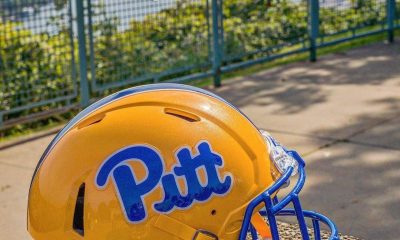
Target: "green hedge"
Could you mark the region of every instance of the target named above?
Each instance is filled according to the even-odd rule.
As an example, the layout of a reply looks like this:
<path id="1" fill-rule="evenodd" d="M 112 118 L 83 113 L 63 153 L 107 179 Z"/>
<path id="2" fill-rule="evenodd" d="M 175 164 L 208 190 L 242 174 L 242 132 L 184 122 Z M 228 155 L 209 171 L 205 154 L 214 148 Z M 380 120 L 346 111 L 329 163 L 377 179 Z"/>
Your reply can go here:
<path id="1" fill-rule="evenodd" d="M 56 36 L 50 36 L 47 34 L 33 34 L 30 30 L 22 28 L 22 24 L 9 22 L 3 23 L 0 22 L 0 89 L 0 111 L 8 110 L 25 105 L 66 95 L 71 92 L 72 87 L 71 76 L 71 47 L 67 30 L 61 31 Z"/>

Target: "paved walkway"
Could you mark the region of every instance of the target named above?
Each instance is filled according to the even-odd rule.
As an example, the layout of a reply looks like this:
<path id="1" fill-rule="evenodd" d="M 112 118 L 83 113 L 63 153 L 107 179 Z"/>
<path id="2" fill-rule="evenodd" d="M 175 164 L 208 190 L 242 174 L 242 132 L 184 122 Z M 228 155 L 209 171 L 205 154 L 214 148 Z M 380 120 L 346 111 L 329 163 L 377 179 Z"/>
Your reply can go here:
<path id="1" fill-rule="evenodd" d="M 224 82 L 224 86 L 215 91 L 238 106 L 261 128 L 268 129 L 283 143 L 300 151 L 307 161 L 308 181 L 301 195 L 304 207 L 325 213 L 334 219 L 342 232 L 368 239 L 398 239 L 400 220 L 400 43 L 392 45 L 377 44 L 353 50 L 344 54 L 337 54 L 323 57 L 316 63 L 301 62 L 276 68 L 249 76 Z M 0 239 L 21 240 L 29 238 L 25 230 L 27 193 L 33 170 L 41 154 L 53 136 L 48 136 L 0 151 Z"/>

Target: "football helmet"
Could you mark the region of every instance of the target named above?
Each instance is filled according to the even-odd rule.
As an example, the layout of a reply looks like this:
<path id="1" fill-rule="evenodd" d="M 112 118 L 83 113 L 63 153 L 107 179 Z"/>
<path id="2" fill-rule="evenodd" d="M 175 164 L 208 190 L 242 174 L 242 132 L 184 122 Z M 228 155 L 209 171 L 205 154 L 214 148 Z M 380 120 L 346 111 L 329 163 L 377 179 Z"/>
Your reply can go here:
<path id="1" fill-rule="evenodd" d="M 42 240 L 83 239 L 109 240 L 132 239 L 160 239 L 227 240 L 253 238 L 257 237 L 279 239 L 276 216 L 296 216 L 303 239 L 310 239 L 305 219 L 312 221 L 314 238 L 319 239 L 321 221 L 331 229 L 331 239 L 338 239 L 338 233 L 334 223 L 323 215 L 302 209 L 298 195 L 304 184 L 305 179 L 304 162 L 297 152 L 286 149 L 266 132 L 260 130 L 242 113 L 230 103 L 208 91 L 199 88 L 178 84 L 152 84 L 123 90 L 96 102 L 81 112 L 60 131 L 46 149 L 37 166 L 31 182 L 28 203 L 28 230 L 34 239 Z M 278 191 L 289 184 L 289 179 L 296 174 L 296 183 L 290 184 L 294 188 L 279 200 L 277 196 Z M 293 209 L 286 208 L 292 202 Z"/>

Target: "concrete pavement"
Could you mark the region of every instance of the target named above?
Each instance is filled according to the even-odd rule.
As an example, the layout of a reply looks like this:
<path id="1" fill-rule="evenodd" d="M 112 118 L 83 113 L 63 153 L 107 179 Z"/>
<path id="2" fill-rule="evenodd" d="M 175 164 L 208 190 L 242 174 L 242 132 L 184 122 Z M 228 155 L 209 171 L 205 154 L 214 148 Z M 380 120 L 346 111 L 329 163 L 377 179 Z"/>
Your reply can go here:
<path id="1" fill-rule="evenodd" d="M 355 49 L 344 54 L 335 54 L 323 57 L 316 63 L 303 62 L 287 65 L 224 82 L 222 87 L 213 91 L 231 101 L 252 119 L 261 128 L 267 129 L 284 144 L 301 152 L 307 161 L 308 180 L 301 196 L 305 208 L 316 210 L 328 215 L 336 222 L 342 232 L 367 239 L 398 239 L 400 222 L 400 54 L 400 44 L 396 43 L 392 45 L 378 44 Z M 37 161 L 52 137 L 48 136 L 0 151 L 0 239 L 29 239 L 26 229 L 26 203 L 30 179 Z"/>

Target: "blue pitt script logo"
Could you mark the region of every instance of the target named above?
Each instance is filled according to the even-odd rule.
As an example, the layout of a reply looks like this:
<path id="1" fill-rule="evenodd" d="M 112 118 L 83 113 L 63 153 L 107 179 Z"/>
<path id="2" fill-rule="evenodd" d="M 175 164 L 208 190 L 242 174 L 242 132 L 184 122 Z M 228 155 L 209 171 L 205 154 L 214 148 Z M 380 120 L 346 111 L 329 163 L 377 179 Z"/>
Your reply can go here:
<path id="1" fill-rule="evenodd" d="M 230 191 L 233 179 L 231 173 L 228 172 L 221 178 L 218 168 L 222 168 L 224 163 L 222 157 L 217 153 L 213 151 L 209 143 L 205 141 L 202 141 L 197 144 L 197 153 L 193 156 L 190 147 L 184 147 L 179 149 L 176 154 L 178 164 L 174 165 L 172 172 L 166 172 L 163 158 L 154 147 L 146 145 L 135 145 L 124 148 L 114 153 L 102 163 L 97 173 L 95 181 L 96 186 L 100 189 L 104 189 L 107 185 L 111 177 L 120 200 L 121 206 L 128 221 L 134 223 L 138 223 L 145 220 L 147 216 L 147 207 L 144 201 L 145 196 L 153 191 L 160 186 L 164 194 L 163 200 L 155 203 L 152 206 L 154 210 L 160 213 L 167 213 L 172 211 L 175 207 L 179 209 L 186 209 L 191 207 L 195 201 L 200 202 L 204 202 L 216 195 L 222 196 L 226 194 Z M 142 180 L 138 182 L 135 172 L 129 164 L 129 161 L 141 161 L 146 167 L 146 177 Z M 202 167 L 206 173 L 206 184 L 199 181 L 198 171 Z M 186 185 L 186 194 L 181 193 L 184 191 L 177 183 L 177 178 L 184 178 Z"/>

